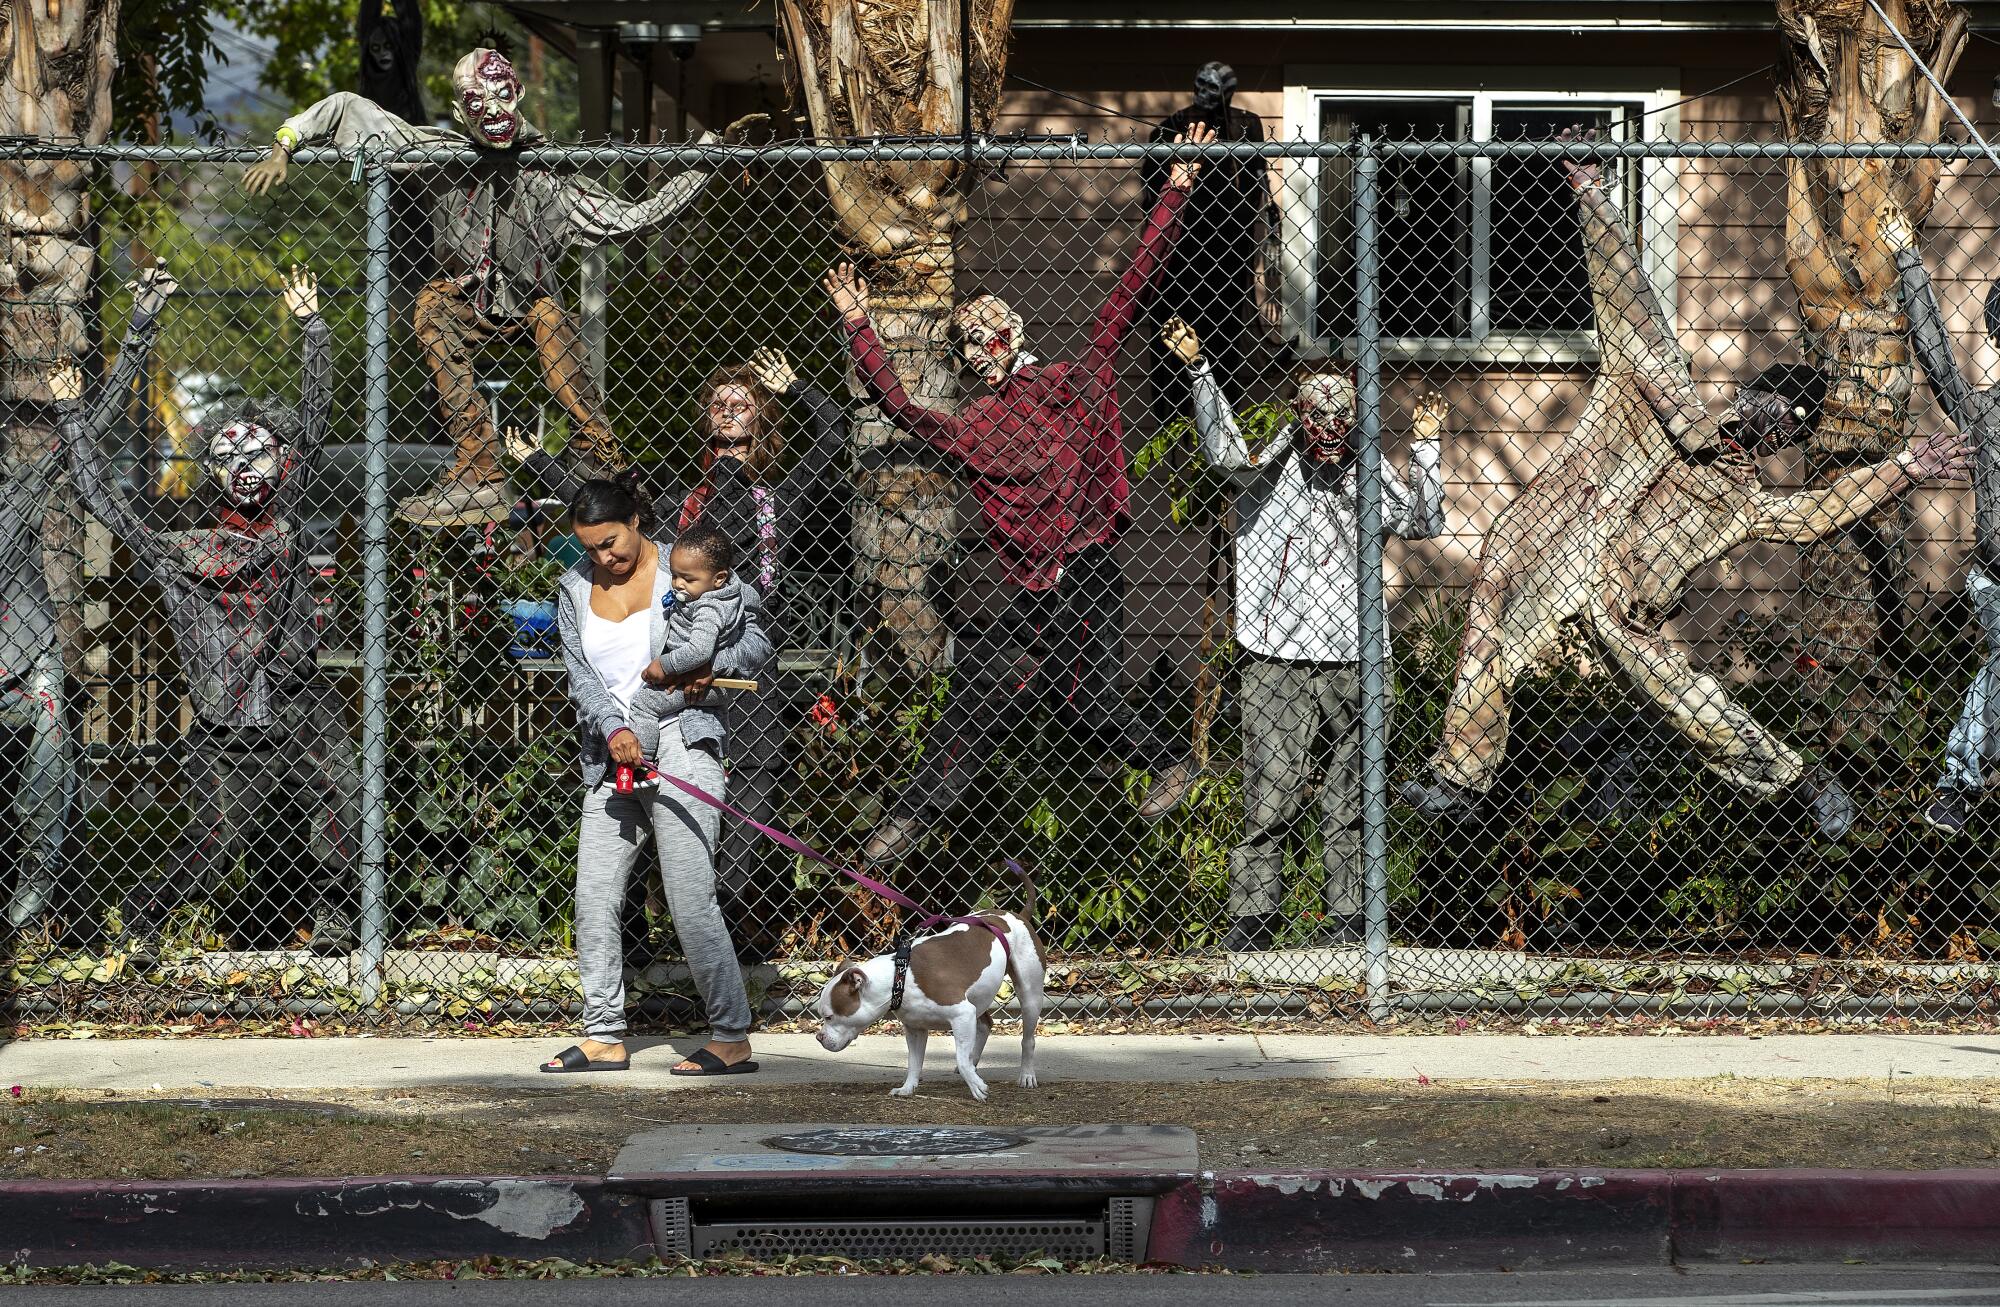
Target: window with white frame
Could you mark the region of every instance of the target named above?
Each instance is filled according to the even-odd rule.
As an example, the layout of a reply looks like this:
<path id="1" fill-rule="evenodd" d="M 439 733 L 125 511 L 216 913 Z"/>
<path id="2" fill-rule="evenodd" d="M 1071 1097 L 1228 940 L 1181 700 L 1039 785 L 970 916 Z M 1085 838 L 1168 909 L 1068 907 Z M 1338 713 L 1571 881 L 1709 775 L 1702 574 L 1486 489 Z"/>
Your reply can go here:
<path id="1" fill-rule="evenodd" d="M 1390 352 L 1532 357 L 1586 353 L 1592 348 L 1590 308 L 1574 202 L 1557 161 L 1542 158 L 1476 159 L 1384 155 L 1376 176 L 1381 331 Z M 1566 128 L 1594 129 L 1607 140 L 1657 138 L 1678 129 L 1668 113 L 1671 91 L 1604 93 L 1515 90 L 1344 90 L 1295 88 L 1288 96 L 1289 127 L 1322 140 L 1546 140 Z M 1334 158 L 1315 161 L 1288 187 L 1286 249 L 1287 312 L 1293 333 L 1332 353 L 1348 353 L 1355 311 L 1352 161 Z M 1644 178 L 1631 162 L 1606 167 L 1605 174 L 1636 232 L 1647 270 L 1664 293 L 1672 291 L 1671 206 L 1661 203 L 1672 165 L 1647 160 Z"/>

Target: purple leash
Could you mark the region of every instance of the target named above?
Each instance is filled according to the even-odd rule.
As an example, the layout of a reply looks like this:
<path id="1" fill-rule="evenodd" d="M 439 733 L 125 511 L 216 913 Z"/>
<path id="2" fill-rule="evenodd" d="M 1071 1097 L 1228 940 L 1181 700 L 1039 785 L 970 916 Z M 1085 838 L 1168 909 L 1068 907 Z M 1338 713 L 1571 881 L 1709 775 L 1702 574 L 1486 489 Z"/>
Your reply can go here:
<path id="1" fill-rule="evenodd" d="M 653 767 L 654 775 L 692 797 L 739 820 L 790 851 L 848 877 L 862 888 L 921 917 L 911 930 L 924 931 L 941 924 L 962 924 L 988 929 L 999 942 L 1011 963 L 1011 951 L 1006 930 L 995 922 L 980 916 L 954 916 L 932 913 L 903 893 L 880 881 L 837 863 L 790 834 L 750 817 L 723 800 L 689 782 Z"/>

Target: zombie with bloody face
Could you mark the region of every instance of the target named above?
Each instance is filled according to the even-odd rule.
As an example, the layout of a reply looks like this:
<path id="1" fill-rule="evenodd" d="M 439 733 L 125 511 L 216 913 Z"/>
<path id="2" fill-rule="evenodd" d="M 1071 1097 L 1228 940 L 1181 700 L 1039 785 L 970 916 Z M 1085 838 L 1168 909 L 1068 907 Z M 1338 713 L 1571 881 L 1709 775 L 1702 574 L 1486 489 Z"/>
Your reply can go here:
<path id="1" fill-rule="evenodd" d="M 903 789 L 863 852 L 877 864 L 906 855 L 930 823 L 965 797 L 1004 734 L 1035 704 L 1044 704 L 1092 744 L 1116 753 L 1154 778 L 1139 810 L 1147 819 L 1162 817 L 1183 799 L 1195 776 L 1185 741 L 1175 740 L 1126 704 L 1119 690 L 1125 581 L 1114 547 L 1129 522 L 1129 498 L 1115 368 L 1120 343 L 1175 239 L 1181 212 L 1200 164 L 1181 160 L 1152 211 L 1132 261 L 1096 319 L 1084 360 L 1043 364 L 1026 350 L 1021 317 L 994 295 L 972 295 L 955 312 L 951 326 L 965 363 L 990 389 L 951 414 L 920 407 L 907 396 L 868 317 L 867 284 L 846 264 L 829 273 L 825 283 L 848 333 L 856 373 L 888 421 L 964 465 L 1010 590 L 1005 613 L 991 635 L 970 641 L 935 738 L 926 742 L 918 774 Z M 1198 126 L 1186 139 L 1205 144 L 1213 135 Z"/>
<path id="2" fill-rule="evenodd" d="M 481 351 L 495 344 L 532 344 L 547 387 L 571 417 L 572 435 L 566 458 L 569 484 L 622 469 L 626 461 L 606 414 L 576 322 L 560 295 L 560 274 L 565 251 L 652 232 L 681 214 L 711 176 L 707 170 L 684 171 L 649 199 L 633 203 L 582 177 L 520 168 L 518 150 L 544 138 L 520 113 L 521 83 L 510 62 L 496 50 L 477 48 L 455 66 L 453 112 L 465 134 L 412 124 L 361 96 L 339 92 L 281 124 L 270 158 L 247 171 L 244 186 L 256 195 L 285 180 L 291 150 L 313 142 L 384 149 L 417 145 L 472 145 L 480 155 L 473 163 L 415 161 L 391 167 L 429 190 L 435 254 L 443 274 L 417 292 L 413 324 L 437 389 L 440 412 L 455 448 L 454 462 L 434 490 L 404 501 L 398 512 L 412 523 L 441 527 L 505 519 L 512 504 L 486 399 L 476 389 L 475 365 Z"/>
<path id="3" fill-rule="evenodd" d="M 1355 384 L 1344 370 L 1312 368 L 1298 379 L 1295 419 L 1256 451 L 1249 447 L 1194 331 L 1181 319 L 1168 321 L 1163 342 L 1189 370 L 1197 430 L 1207 462 L 1239 488 L 1235 503 L 1235 640 L 1240 649 L 1239 690 L 1245 751 L 1245 832 L 1231 862 L 1229 951 L 1254 951 L 1271 947 L 1284 916 L 1286 847 L 1297 836 L 1315 771 L 1325 774 L 1319 788 L 1323 922 L 1317 943 L 1334 946 L 1360 942 L 1364 904 L 1361 868 L 1362 746 L 1359 562 L 1361 543 L 1356 471 L 1350 434 L 1355 417 Z M 1438 535 L 1444 527 L 1439 435 L 1446 413 L 1442 398 L 1429 394 L 1417 405 L 1407 478 L 1384 468 L 1382 530 L 1412 540 Z"/>
<path id="4" fill-rule="evenodd" d="M 1464 643 L 1430 778 L 1404 786 L 1404 801 L 1435 815 L 1464 815 L 1491 789 L 1507 747 L 1512 686 L 1522 673 L 1559 655 L 1564 629 L 1580 634 L 1682 735 L 1708 769 L 1755 798 L 1790 792 L 1810 804 L 1820 835 L 1838 839 L 1852 822 L 1853 803 L 1836 780 L 1755 720 L 1719 679 L 1697 669 L 1662 633 L 1694 575 L 1744 542 L 1810 544 L 1920 484 L 1960 474 L 1970 456 L 1962 435 L 1918 439 L 1896 459 L 1853 470 L 1827 485 L 1788 496 L 1761 486 L 1757 458 L 1802 443 L 1817 423 L 1828 382 L 1822 372 L 1801 364 L 1774 365 L 1743 386 L 1726 412 L 1711 414 L 1702 405 L 1614 200 L 1595 164 L 1566 164 L 1577 195 L 1600 352 L 1600 377 L 1565 449 L 1497 516 L 1485 539 L 1479 573 L 1470 590 Z"/>
<path id="5" fill-rule="evenodd" d="M 242 844 L 263 830 L 298 830 L 310 841 L 313 871 L 308 893 L 314 950 L 331 953 L 350 950 L 355 940 L 345 903 L 357 856 L 359 775 L 339 696 L 319 671 L 310 566 L 295 534 L 292 512 L 312 474 L 325 431 L 330 395 L 330 330 L 319 312 L 316 279 L 296 268 L 284 289 L 284 302 L 303 330 L 302 401 L 298 411 L 272 401 L 253 401 L 211 433 L 203 457 L 216 505 L 210 525 L 185 531 L 160 530 L 129 500 L 99 446 L 146 366 L 162 310 L 177 286 L 163 268 L 147 270 L 135 286 L 132 323 L 108 383 L 90 409 L 79 408 L 84 378 L 72 363 L 56 369 L 50 387 L 65 408 L 62 432 L 75 489 L 87 510 L 113 532 L 158 589 L 175 641 L 194 723 L 183 741 L 182 777 L 193 817 L 159 871 L 128 891 L 123 908 L 128 950 L 135 958 L 157 957 L 157 932 L 171 907 L 213 891 Z"/>

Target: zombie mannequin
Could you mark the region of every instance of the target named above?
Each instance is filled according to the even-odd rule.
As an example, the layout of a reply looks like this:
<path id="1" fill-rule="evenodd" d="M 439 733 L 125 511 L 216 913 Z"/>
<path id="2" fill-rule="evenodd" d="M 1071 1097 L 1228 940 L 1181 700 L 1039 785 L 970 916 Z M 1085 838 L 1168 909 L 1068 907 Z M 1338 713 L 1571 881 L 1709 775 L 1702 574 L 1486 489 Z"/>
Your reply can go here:
<path id="1" fill-rule="evenodd" d="M 1961 370 L 1907 216 L 1893 200 L 1883 206 L 1880 225 L 1884 240 L 1895 250 L 1903 305 L 1909 316 L 1912 344 L 1932 389 L 1950 420 L 1976 443 L 1973 479 L 1975 510 L 1974 559 L 1967 578 L 1967 592 L 1985 639 L 1986 660 L 1972 683 L 1948 741 L 1944 771 L 1924 815 L 1930 825 L 1952 836 L 1962 833 L 1985 782 L 1985 768 L 2000 761 L 2000 388 L 1975 390 Z M 1984 315 L 1987 336 L 2000 345 L 2000 285 L 1987 295 Z"/>
<path id="2" fill-rule="evenodd" d="M 1125 581 L 1114 548 L 1129 521 L 1129 499 L 1115 371 L 1119 345 L 1174 238 L 1198 163 L 1177 162 L 1130 264 L 1097 316 L 1085 360 L 1043 365 L 1024 350 L 1021 316 L 991 294 L 961 302 L 951 322 L 964 361 L 992 390 L 948 414 L 920 407 L 907 397 L 868 318 L 867 286 L 847 264 L 830 273 L 825 283 L 848 332 L 855 371 L 887 420 L 966 466 L 1006 580 L 1009 600 L 996 632 L 967 642 L 966 674 L 953 686 L 935 736 L 925 742 L 918 773 L 902 790 L 863 851 L 876 864 L 904 856 L 931 822 L 965 798 L 1006 731 L 1038 703 L 1050 707 L 1067 725 L 1155 777 L 1139 811 L 1157 819 L 1179 803 L 1194 779 L 1187 746 L 1126 705 L 1119 689 Z M 1198 125 L 1186 139 L 1205 144 L 1213 135 Z"/>
<path id="3" fill-rule="evenodd" d="M 413 124 L 356 94 L 340 93 L 320 101 L 281 124 L 269 159 L 248 169 L 244 186 L 256 195 L 285 180 L 290 152 L 305 143 L 382 148 L 425 144 L 471 146 L 481 156 L 472 164 L 415 162 L 391 166 L 399 173 L 429 188 L 435 252 L 444 275 L 418 290 L 412 322 L 437 389 L 441 414 L 454 446 L 454 462 L 433 491 L 403 501 L 400 516 L 419 525 L 446 526 L 505 520 L 511 504 L 487 402 L 475 386 L 477 354 L 494 343 L 532 342 L 544 381 L 572 420 L 568 467 L 575 481 L 619 471 L 626 462 L 604 409 L 575 318 L 563 304 L 558 283 L 565 250 L 653 232 L 682 213 L 709 180 L 708 170 L 685 171 L 647 200 L 629 203 L 589 179 L 520 168 L 518 150 L 544 139 L 519 113 L 520 82 L 510 62 L 497 51 L 479 47 L 454 66 L 454 114 L 465 133 Z"/>
<path id="4" fill-rule="evenodd" d="M 0 749 L 11 762 L 11 811 L 16 825 L 9 842 L 20 851 L 5 923 L 18 930 L 49 909 L 63 864 L 67 824 L 79 782 L 72 742 L 65 719 L 64 668 L 56 613 L 48 592 L 43 557 L 43 524 L 52 485 L 62 463 L 59 444 L 36 450 L 11 449 L 0 455 Z"/>
<path id="5" fill-rule="evenodd" d="M 1771 495 L 1758 482 L 1756 454 L 1800 443 L 1816 422 L 1826 386 L 1824 376 L 1797 364 L 1769 369 L 1738 393 L 1732 414 L 1717 418 L 1703 409 L 1612 198 L 1593 165 L 1570 164 L 1571 184 L 1578 192 L 1602 372 L 1567 447 L 1496 519 L 1485 540 L 1480 573 L 1472 588 L 1462 655 L 1431 782 L 1406 785 L 1404 800 L 1433 813 L 1465 812 L 1490 788 L 1506 746 L 1509 690 L 1518 674 L 1556 654 L 1563 626 L 1579 628 L 1675 727 L 1711 770 L 1756 797 L 1793 789 L 1812 802 L 1821 834 L 1836 839 L 1852 821 L 1852 805 L 1843 791 L 1755 721 L 1716 678 L 1697 671 L 1660 631 L 1695 573 L 1747 541 L 1806 543 L 1822 538 L 1925 480 L 1952 475 L 1965 460 L 1963 437 L 1939 436 L 1915 443 L 1899 458 L 1850 472 L 1826 487 L 1790 496 Z"/>
<path id="6" fill-rule="evenodd" d="M 340 953 L 354 946 L 346 901 L 356 865 L 359 774 L 338 694 L 317 669 L 312 572 L 293 532 L 290 514 L 312 475 L 324 435 L 330 394 L 330 330 L 318 313 L 318 289 L 311 274 L 295 269 L 283 292 L 286 306 L 303 327 L 302 403 L 297 413 L 272 401 L 254 401 L 211 434 L 203 462 L 220 504 L 212 525 L 187 531 L 156 530 L 128 499 L 98 444 L 147 362 L 161 311 L 177 287 L 163 269 L 146 271 L 135 286 L 133 319 L 110 380 L 91 411 L 76 408 L 83 377 L 71 363 L 57 369 L 51 388 L 68 406 L 63 431 L 73 483 L 86 508 L 113 532 L 158 589 L 173 634 L 195 723 L 183 741 L 183 771 L 194 816 L 157 874 L 129 891 L 123 908 L 129 949 L 134 958 L 156 957 L 161 919 L 175 904 L 212 893 L 240 845 L 261 831 L 295 829 L 308 833 L 314 871 L 309 893 L 314 951 Z"/>
<path id="7" fill-rule="evenodd" d="M 1318 788 L 1321 850 L 1320 896 L 1325 915 L 1315 943 L 1338 946 L 1361 941 L 1362 691 L 1359 643 L 1360 530 L 1357 477 L 1349 435 L 1354 417 L 1355 385 L 1345 372 L 1314 370 L 1299 378 L 1295 419 L 1255 453 L 1250 449 L 1190 327 L 1175 318 L 1165 328 L 1166 344 L 1190 369 L 1197 429 L 1208 464 L 1235 485 L 1235 620 L 1244 749 L 1245 834 L 1231 858 L 1229 952 L 1268 949 L 1284 917 L 1286 850 L 1312 791 L 1312 773 L 1324 771 Z M 1435 537 L 1444 527 L 1439 435 L 1446 414 L 1443 399 L 1431 394 L 1418 404 L 1408 477 L 1383 469 L 1382 530 L 1406 538 Z"/>
<path id="8" fill-rule="evenodd" d="M 1239 395 L 1247 382 L 1246 357 L 1257 337 L 1257 313 L 1264 300 L 1261 261 L 1273 263 L 1266 246 L 1280 231 L 1266 161 L 1258 158 L 1213 159 L 1204 167 L 1182 211 L 1182 233 L 1165 264 L 1150 311 L 1156 323 L 1178 316 L 1197 333 L 1206 359 L 1223 393 Z M 1224 141 L 1263 141 L 1263 121 L 1255 114 L 1232 106 L 1238 78 L 1230 65 L 1211 61 L 1197 71 L 1193 103 L 1175 112 L 1151 133 L 1152 142 L 1167 142 L 1202 123 Z M 1162 422 L 1189 411 L 1188 372 L 1156 333 L 1150 342 L 1155 417 Z M 1167 162 L 1149 158 L 1141 165 L 1148 203 L 1156 203 L 1168 172 Z"/>

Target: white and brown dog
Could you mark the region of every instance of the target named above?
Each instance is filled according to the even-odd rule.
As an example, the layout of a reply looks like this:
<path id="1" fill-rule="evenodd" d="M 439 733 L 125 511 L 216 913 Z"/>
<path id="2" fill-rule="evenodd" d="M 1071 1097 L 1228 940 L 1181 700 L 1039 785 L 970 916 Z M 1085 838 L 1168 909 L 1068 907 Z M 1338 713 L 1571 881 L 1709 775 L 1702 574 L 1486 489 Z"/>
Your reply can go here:
<path id="1" fill-rule="evenodd" d="M 928 1038 L 932 1031 L 952 1032 L 957 1069 L 975 1100 L 985 1101 L 989 1089 L 976 1070 L 992 1029 L 991 1009 L 1004 979 L 1011 975 L 1023 1025 L 1019 1084 L 1032 1089 L 1037 1084 L 1034 1061 L 1037 1025 L 1043 1001 L 1045 966 L 1030 922 L 1034 914 L 1034 889 L 1030 880 L 1026 916 L 997 911 L 977 914 L 994 929 L 960 923 L 917 941 L 908 949 L 906 967 L 897 954 L 886 954 L 839 970 L 823 989 L 816 1006 L 822 1024 L 817 1040 L 827 1051 L 840 1052 L 867 1028 L 894 1012 L 904 1025 L 909 1057 L 906 1079 L 891 1095 L 913 1096 L 921 1077 Z M 1005 949 L 997 932 L 1005 933 Z"/>

